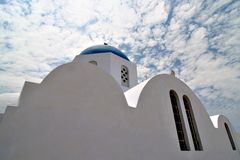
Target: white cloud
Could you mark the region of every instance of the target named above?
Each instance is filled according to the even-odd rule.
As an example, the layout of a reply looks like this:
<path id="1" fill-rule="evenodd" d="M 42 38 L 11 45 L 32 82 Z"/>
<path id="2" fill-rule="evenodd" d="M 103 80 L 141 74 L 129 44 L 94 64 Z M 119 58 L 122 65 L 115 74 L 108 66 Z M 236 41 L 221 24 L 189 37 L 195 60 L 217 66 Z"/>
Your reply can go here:
<path id="1" fill-rule="evenodd" d="M 152 24 L 161 23 L 167 19 L 167 14 L 168 14 L 166 9 L 165 7 L 165 3 L 162 1 L 160 2 L 153 8 L 154 9 L 148 12 L 147 13 L 143 18 L 143 23 L 147 25 L 150 24 Z"/>

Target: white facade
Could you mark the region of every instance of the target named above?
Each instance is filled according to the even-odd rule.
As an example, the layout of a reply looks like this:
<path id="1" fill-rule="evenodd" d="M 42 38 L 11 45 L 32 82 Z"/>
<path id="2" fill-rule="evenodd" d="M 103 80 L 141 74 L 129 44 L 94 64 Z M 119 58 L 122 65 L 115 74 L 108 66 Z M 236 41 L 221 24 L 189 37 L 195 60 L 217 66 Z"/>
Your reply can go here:
<path id="1" fill-rule="evenodd" d="M 94 61 L 98 64 L 96 65 L 101 68 L 108 73 L 113 76 L 115 80 L 116 80 L 124 91 L 125 91 L 131 88 L 136 85 L 137 85 L 137 72 L 136 65 L 133 63 L 115 55 L 111 53 L 106 53 L 108 52 L 100 54 L 85 55 L 81 55 L 81 54 L 75 57 L 74 61 L 83 62 L 89 62 Z M 129 85 L 127 86 L 122 85 L 121 82 L 121 68 L 122 66 L 126 66 L 128 70 L 129 78 Z"/>
<path id="2" fill-rule="evenodd" d="M 200 101 L 189 87 L 177 78 L 171 75 L 164 74 L 156 76 L 131 88 L 125 92 L 121 88 L 121 84 L 118 80 L 119 74 L 115 75 L 114 71 L 118 72 L 122 63 L 118 56 L 107 53 L 100 53 L 102 54 L 77 56 L 73 62 L 62 65 L 53 70 L 40 84 L 26 82 L 21 93 L 19 100 L 18 108 L 14 107 L 8 107 L 6 112 L 3 116 L 0 125 L 0 160 L 7 160 L 97 160 L 157 160 L 161 159 L 168 160 L 240 160 L 239 141 L 239 136 L 231 125 L 227 118 L 221 115 L 209 117 L 206 111 Z M 184 150 L 180 147 L 178 130 L 176 126 L 177 122 L 173 109 L 173 102 L 170 96 L 170 91 L 174 91 L 178 97 L 177 101 L 182 124 L 188 149 Z M 190 102 L 195 122 L 193 129 L 197 132 L 203 149 L 196 150 L 192 130 L 189 124 L 189 119 L 183 97 L 187 96 Z M 134 69 L 131 62 L 125 64 L 130 70 L 131 74 L 135 74 Z M 229 127 L 230 135 L 235 146 L 235 150 L 233 147 L 227 131 L 225 125 Z M 92 60 L 97 61 L 97 66 L 89 63 Z M 114 65 L 111 63 L 119 63 Z"/>

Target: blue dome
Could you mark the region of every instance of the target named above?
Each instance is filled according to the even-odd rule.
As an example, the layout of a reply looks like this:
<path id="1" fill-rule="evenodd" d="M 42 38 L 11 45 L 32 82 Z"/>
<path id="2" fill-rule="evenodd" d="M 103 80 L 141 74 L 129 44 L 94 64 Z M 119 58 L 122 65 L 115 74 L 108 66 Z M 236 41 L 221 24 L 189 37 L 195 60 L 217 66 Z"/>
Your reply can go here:
<path id="1" fill-rule="evenodd" d="M 105 52 L 110 52 L 128 61 L 130 61 L 126 55 L 118 49 L 112 46 L 106 45 L 107 44 L 103 45 L 97 45 L 90 47 L 86 49 L 81 52 L 82 55 L 96 54 L 107 53 Z"/>

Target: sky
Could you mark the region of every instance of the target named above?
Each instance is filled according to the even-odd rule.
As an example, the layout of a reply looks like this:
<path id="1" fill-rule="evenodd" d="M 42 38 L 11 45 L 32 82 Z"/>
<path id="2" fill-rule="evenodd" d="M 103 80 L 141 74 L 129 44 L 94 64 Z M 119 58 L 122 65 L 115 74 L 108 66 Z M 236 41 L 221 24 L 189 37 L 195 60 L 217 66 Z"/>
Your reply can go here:
<path id="1" fill-rule="evenodd" d="M 145 0 L 77 0 L 73 1 L 61 0 L 0 0 L 0 112 L 4 112 L 6 105 L 16 105 L 17 99 L 25 81 L 40 82 L 47 74 L 59 65 L 69 62 L 84 49 L 93 45 L 107 43 L 120 49 L 128 56 L 131 61 L 137 64 L 139 83 L 158 74 L 167 73 L 174 69 L 177 77 L 188 85 L 200 99 L 210 115 L 222 114 L 229 118 L 236 130 L 240 132 L 240 18 L 240 0 L 234 0 Z"/>

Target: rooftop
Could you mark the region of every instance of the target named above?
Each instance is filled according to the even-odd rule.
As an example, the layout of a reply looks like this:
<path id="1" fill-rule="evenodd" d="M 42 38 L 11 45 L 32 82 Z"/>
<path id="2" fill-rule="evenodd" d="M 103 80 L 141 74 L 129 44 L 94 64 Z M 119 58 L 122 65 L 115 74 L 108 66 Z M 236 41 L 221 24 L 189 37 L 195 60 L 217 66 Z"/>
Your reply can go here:
<path id="1" fill-rule="evenodd" d="M 128 58 L 123 52 L 116 48 L 105 43 L 103 44 L 105 45 L 98 45 L 92 46 L 88 48 L 87 48 L 81 52 L 82 55 L 97 54 L 105 53 L 109 53 L 109 52 L 114 54 L 128 61 L 131 61 Z"/>

